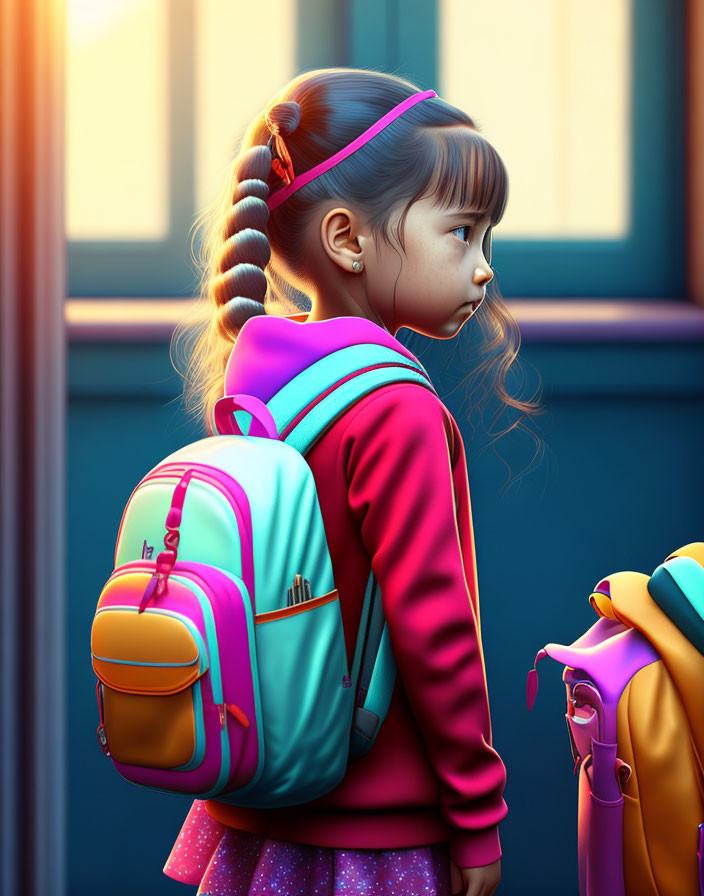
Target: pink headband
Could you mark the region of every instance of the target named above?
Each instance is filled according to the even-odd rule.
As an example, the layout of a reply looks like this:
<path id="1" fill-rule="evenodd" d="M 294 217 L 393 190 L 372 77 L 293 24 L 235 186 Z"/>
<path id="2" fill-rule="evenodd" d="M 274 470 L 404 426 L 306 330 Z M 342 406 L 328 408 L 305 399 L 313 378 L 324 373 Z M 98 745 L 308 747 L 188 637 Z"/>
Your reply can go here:
<path id="1" fill-rule="evenodd" d="M 268 207 L 270 211 L 285 201 L 290 195 L 339 163 L 357 150 L 375 136 L 393 121 L 418 102 L 433 97 L 437 97 L 437 93 L 431 89 L 414 94 L 403 101 L 393 108 L 359 136 L 328 159 L 302 174 L 295 177 L 288 185 L 277 191 L 266 200 Z"/>

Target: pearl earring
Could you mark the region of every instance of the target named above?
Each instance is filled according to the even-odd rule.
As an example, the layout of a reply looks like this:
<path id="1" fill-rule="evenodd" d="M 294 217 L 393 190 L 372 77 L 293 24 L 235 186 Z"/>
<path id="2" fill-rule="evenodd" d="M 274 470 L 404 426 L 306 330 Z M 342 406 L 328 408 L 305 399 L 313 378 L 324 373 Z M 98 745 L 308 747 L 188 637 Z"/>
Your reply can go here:
<path id="1" fill-rule="evenodd" d="M 362 267 L 362 263 L 359 261 L 355 260 L 352 264 L 352 268 L 354 272 L 358 272 L 361 271 Z"/>

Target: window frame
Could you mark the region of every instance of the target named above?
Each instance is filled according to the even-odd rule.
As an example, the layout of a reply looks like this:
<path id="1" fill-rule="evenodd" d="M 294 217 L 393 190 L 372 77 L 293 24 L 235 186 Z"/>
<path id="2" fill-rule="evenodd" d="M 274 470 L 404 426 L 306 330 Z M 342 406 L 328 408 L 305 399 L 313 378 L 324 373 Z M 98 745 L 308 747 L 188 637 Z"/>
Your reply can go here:
<path id="1" fill-rule="evenodd" d="M 596 303 L 620 312 L 616 326 L 611 313 L 595 324 L 597 332 L 627 332 L 631 320 L 639 334 L 644 332 L 637 300 L 659 298 L 661 302 L 648 301 L 653 335 L 660 324 L 666 338 L 688 338 L 695 333 L 682 324 L 685 314 L 690 324 L 700 321 L 695 308 L 684 308 L 687 304 L 704 305 L 704 266 L 694 255 L 704 233 L 704 174 L 699 174 L 693 161 L 704 151 L 704 90 L 691 86 L 703 67 L 699 59 L 704 48 L 704 12 L 691 0 L 683 7 L 669 5 L 666 0 L 640 0 L 632 5 L 634 45 L 633 77 L 641 85 L 632 103 L 633 147 L 632 173 L 634 184 L 646 177 L 649 189 L 632 191 L 634 231 L 626 240 L 502 240 L 497 228 L 498 284 L 518 319 L 527 323 L 529 338 L 574 338 L 585 332 L 584 319 L 571 322 L 565 311 Z M 71 338 L 110 338 L 111 305 L 114 309 L 113 322 L 122 324 L 114 338 L 127 338 L 123 302 L 107 303 L 100 314 L 92 314 L 96 301 L 111 297 L 142 299 L 142 312 L 132 328 L 148 338 L 168 336 L 179 316 L 176 310 L 192 297 L 183 272 L 195 283 L 192 270 L 187 267 L 186 234 L 193 218 L 192 139 L 182 139 L 182 130 L 192 134 L 193 53 L 186 51 L 193 25 L 193 0 L 173 0 L 181 16 L 172 16 L 170 66 L 177 71 L 171 87 L 191 110 L 172 117 L 171 140 L 175 155 L 170 180 L 189 185 L 190 207 L 184 198 L 172 207 L 172 232 L 164 245 L 133 243 L 69 246 L 69 264 L 83 267 L 85 274 L 71 276 L 66 320 Z M 421 88 L 434 84 L 437 58 L 437 0 L 416 0 L 413 17 L 401 14 L 402 0 L 362 0 L 334 5 L 325 0 L 299 0 L 299 70 L 342 64 L 388 70 L 416 81 Z M 135 270 L 134 251 L 141 253 L 153 277 L 140 277 L 139 286 L 128 278 L 124 268 Z M 658 147 L 647 141 L 648 121 L 660 120 L 663 132 L 676 135 Z M 659 46 L 669 78 L 663 78 L 647 63 Z M 149 311 L 162 297 L 172 299 L 173 318 Z M 659 170 L 682 170 L 684 175 L 674 187 L 663 182 Z M 168 266 L 171 280 L 157 283 L 155 277 Z M 604 296 L 603 283 L 605 266 L 612 289 Z M 90 288 L 97 283 L 110 283 L 110 293 Z M 668 204 L 672 226 L 664 227 L 664 209 Z M 566 281 L 577 272 L 578 291 Z M 413 69 L 399 63 L 399 59 L 414 59 Z M 557 298 L 562 309 L 551 314 Z M 675 314 L 668 326 L 668 307 Z M 658 220 L 657 228 L 648 227 L 651 220 Z M 81 307 L 80 297 L 92 299 Z M 520 280 L 520 291 L 510 285 Z M 183 224 L 175 225 L 179 213 Z"/>
<path id="2" fill-rule="evenodd" d="M 169 0 L 167 44 L 169 125 L 168 145 L 169 165 L 168 191 L 169 199 L 168 232 L 163 240 L 67 241 L 68 275 L 68 292 L 71 297 L 157 297 L 192 296 L 198 282 L 198 274 L 190 258 L 190 231 L 197 212 L 195 197 L 196 172 L 195 167 L 195 54 L 196 0 Z M 344 11 L 327 0 L 299 0 L 297 13 L 298 53 L 298 71 L 316 67 L 337 65 L 344 52 Z M 265 65 L 266 48 L 262 46 L 262 60 Z"/>
<path id="3" fill-rule="evenodd" d="M 500 290 L 505 297 L 535 298 L 592 297 L 660 297 L 670 301 L 686 297 L 685 198 L 685 6 L 664 0 L 631 0 L 630 8 L 633 55 L 630 67 L 630 154 L 627 162 L 630 232 L 622 239 L 586 239 L 502 238 L 500 223 L 494 233 L 494 265 Z M 386 68 L 419 83 L 420 89 L 437 88 L 439 42 L 437 9 L 442 0 L 415 0 L 413 17 L 408 15 L 404 0 L 386 0 L 385 16 L 379 16 L 387 50 Z M 360 39 L 352 47 L 352 65 L 373 65 L 379 50 Z M 662 173 L 670 170 L 681 175 L 668 183 Z M 653 122 L 657 122 L 661 138 L 653 140 Z M 362 32 L 352 29 L 353 39 Z"/>
<path id="4" fill-rule="evenodd" d="M 194 213 L 194 85 L 194 0 L 168 0 L 167 33 L 168 82 L 167 101 L 169 109 L 168 160 L 169 168 L 168 185 L 169 207 L 167 236 L 161 240 L 107 240 L 103 241 L 67 240 L 68 286 L 70 296 L 149 296 L 190 294 L 189 282 L 196 286 L 195 272 L 189 265 L 187 237 Z"/>

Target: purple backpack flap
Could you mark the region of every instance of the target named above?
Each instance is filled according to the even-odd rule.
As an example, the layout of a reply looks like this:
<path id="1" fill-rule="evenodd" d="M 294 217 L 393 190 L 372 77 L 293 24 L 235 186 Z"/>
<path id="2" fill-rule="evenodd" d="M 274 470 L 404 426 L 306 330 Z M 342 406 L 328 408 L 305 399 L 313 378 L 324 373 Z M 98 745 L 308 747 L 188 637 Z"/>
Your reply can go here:
<path id="1" fill-rule="evenodd" d="M 571 645 L 550 643 L 540 650 L 528 675 L 527 690 L 528 710 L 533 708 L 538 688 L 537 662 L 547 656 L 565 664 L 563 678 L 566 688 L 567 704 L 566 723 L 575 764 L 574 773 L 579 769 L 578 804 L 578 867 L 580 896 L 625 896 L 623 866 L 623 786 L 631 774 L 631 767 L 617 756 L 617 705 L 624 689 L 632 677 L 643 667 L 660 659 L 658 652 L 640 632 L 613 619 L 602 617 Z"/>

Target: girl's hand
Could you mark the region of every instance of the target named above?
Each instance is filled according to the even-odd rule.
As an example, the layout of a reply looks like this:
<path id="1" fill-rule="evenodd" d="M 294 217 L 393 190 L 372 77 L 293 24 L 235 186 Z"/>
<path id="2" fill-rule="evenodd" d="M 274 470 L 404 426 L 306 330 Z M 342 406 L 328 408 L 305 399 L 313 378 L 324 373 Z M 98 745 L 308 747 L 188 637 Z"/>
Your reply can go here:
<path id="1" fill-rule="evenodd" d="M 500 881 L 501 874 L 500 865 L 500 858 L 488 865 L 470 868 L 461 868 L 450 858 L 451 882 L 451 890 L 453 894 L 461 894 L 461 896 L 492 896 L 496 890 Z"/>

